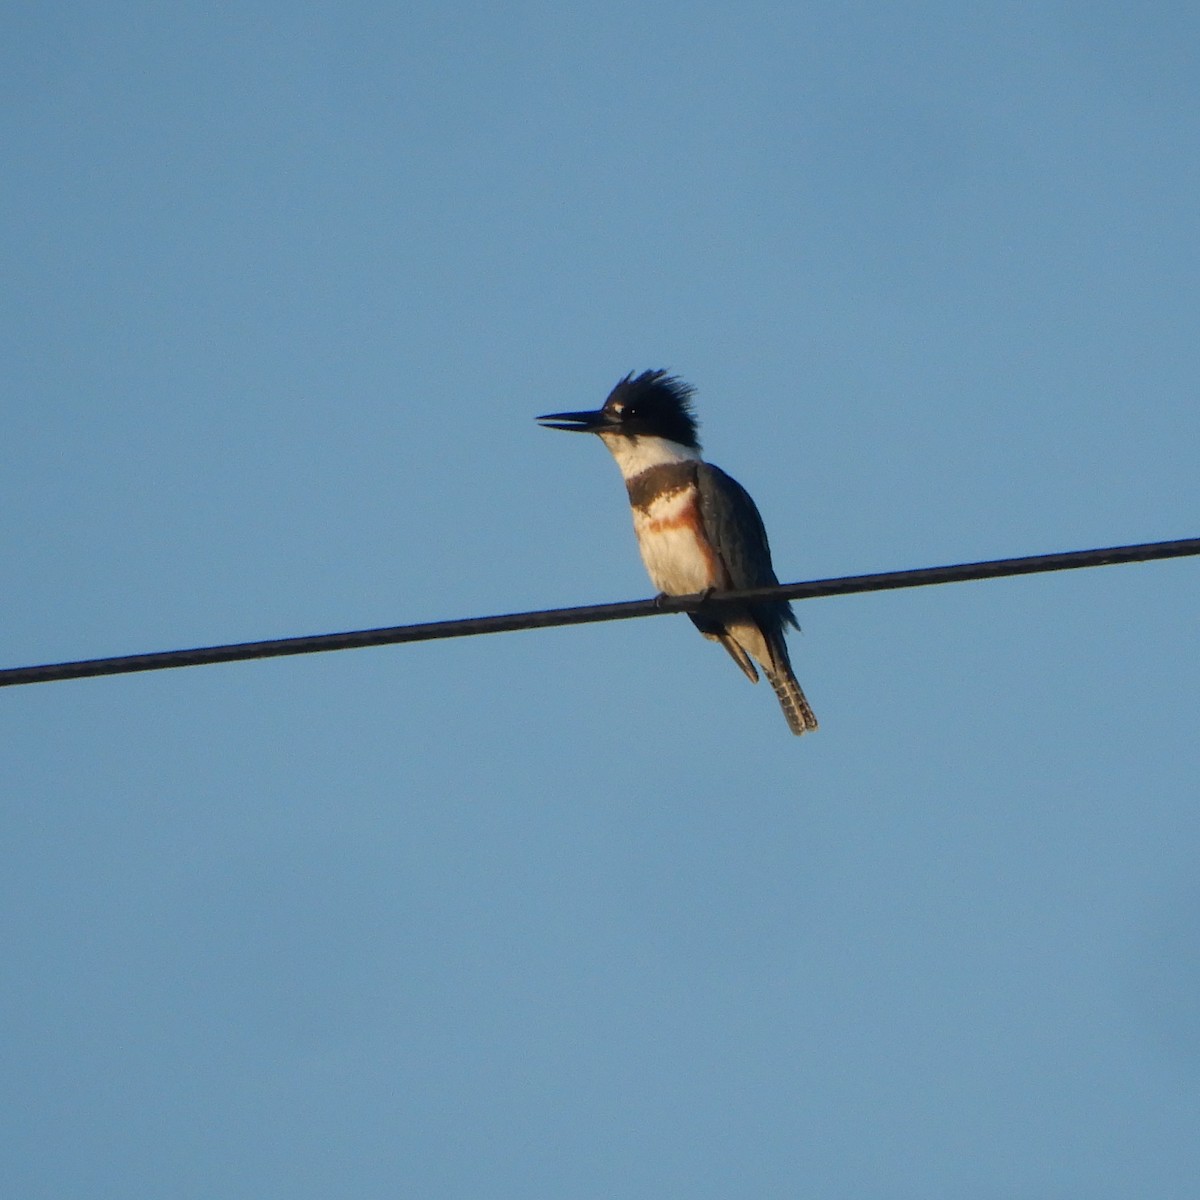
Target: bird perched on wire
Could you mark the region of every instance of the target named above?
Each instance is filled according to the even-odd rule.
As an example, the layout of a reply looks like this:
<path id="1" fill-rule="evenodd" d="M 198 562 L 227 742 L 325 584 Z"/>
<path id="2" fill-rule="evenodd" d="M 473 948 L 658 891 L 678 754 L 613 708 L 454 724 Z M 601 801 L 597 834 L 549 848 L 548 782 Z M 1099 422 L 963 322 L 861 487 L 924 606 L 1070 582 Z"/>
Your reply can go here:
<path id="1" fill-rule="evenodd" d="M 612 453 L 625 479 L 641 556 L 655 588 L 671 596 L 765 587 L 777 584 L 765 528 L 755 503 L 745 489 L 722 470 L 703 461 L 692 404 L 693 388 L 662 369 L 622 378 L 597 411 L 546 414 L 537 419 L 547 428 L 596 434 Z M 720 642 L 752 682 L 758 682 L 757 661 L 772 686 L 793 734 L 801 735 L 819 725 L 794 675 L 784 639 L 786 625 L 798 626 L 790 604 L 782 599 L 688 614 L 704 637 Z"/>

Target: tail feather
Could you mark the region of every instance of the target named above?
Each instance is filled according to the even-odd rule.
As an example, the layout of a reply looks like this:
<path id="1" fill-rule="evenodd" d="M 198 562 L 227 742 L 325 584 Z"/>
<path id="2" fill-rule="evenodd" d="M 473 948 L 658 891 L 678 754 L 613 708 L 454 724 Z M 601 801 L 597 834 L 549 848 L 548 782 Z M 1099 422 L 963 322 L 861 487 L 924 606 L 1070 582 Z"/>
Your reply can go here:
<path id="1" fill-rule="evenodd" d="M 742 618 L 728 621 L 717 637 L 744 670 L 743 658 L 757 660 L 775 693 L 792 732 L 798 736 L 818 728 L 818 722 L 792 670 L 782 628 L 765 632 L 760 621 Z M 757 681 L 752 665 L 746 673 L 753 681 Z"/>
<path id="2" fill-rule="evenodd" d="M 725 648 L 733 659 L 743 671 L 751 683 L 758 683 L 758 673 L 750 657 L 743 648 L 730 634 L 724 632 L 719 635 L 713 635 Z"/>
<path id="3" fill-rule="evenodd" d="M 784 715 L 792 732 L 798 736 L 818 728 L 818 721 L 790 667 L 785 661 L 780 670 L 764 670 L 774 690 Z"/>

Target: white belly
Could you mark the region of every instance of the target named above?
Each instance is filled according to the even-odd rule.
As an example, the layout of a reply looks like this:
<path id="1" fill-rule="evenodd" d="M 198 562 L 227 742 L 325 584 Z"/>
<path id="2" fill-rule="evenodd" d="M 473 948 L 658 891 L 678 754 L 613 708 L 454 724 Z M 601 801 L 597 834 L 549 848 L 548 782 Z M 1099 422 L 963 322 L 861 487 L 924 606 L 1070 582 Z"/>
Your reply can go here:
<path id="1" fill-rule="evenodd" d="M 672 595 L 698 594 L 715 585 L 711 559 L 700 542 L 690 516 L 693 511 L 694 494 L 689 490 L 679 492 L 653 503 L 646 512 L 635 508 L 633 518 L 641 555 L 653 585 L 660 592 Z"/>

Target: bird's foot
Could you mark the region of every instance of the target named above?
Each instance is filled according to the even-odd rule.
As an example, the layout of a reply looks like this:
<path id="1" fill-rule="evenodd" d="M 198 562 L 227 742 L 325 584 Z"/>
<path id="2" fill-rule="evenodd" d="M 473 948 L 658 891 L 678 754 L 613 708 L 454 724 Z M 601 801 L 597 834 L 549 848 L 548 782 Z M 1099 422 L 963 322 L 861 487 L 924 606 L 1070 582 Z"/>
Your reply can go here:
<path id="1" fill-rule="evenodd" d="M 674 595 L 663 592 L 659 592 L 654 599 L 654 603 L 655 607 L 661 609 L 665 607 L 667 602 L 679 600 L 685 598 L 679 595 Z M 698 598 L 699 604 L 702 607 L 717 590 L 715 587 L 708 587 L 701 592 L 696 594 Z"/>

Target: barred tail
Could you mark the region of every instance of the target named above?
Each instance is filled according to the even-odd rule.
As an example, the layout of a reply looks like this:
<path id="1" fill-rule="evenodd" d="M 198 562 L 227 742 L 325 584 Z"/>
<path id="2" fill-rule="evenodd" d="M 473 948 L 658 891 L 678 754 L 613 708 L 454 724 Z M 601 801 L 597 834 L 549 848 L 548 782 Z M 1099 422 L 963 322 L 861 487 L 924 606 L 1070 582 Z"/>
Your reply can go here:
<path id="1" fill-rule="evenodd" d="M 792 732 L 798 736 L 818 728 L 818 722 L 785 657 L 778 670 L 766 670 L 767 677 L 773 688 L 785 717 Z"/>

